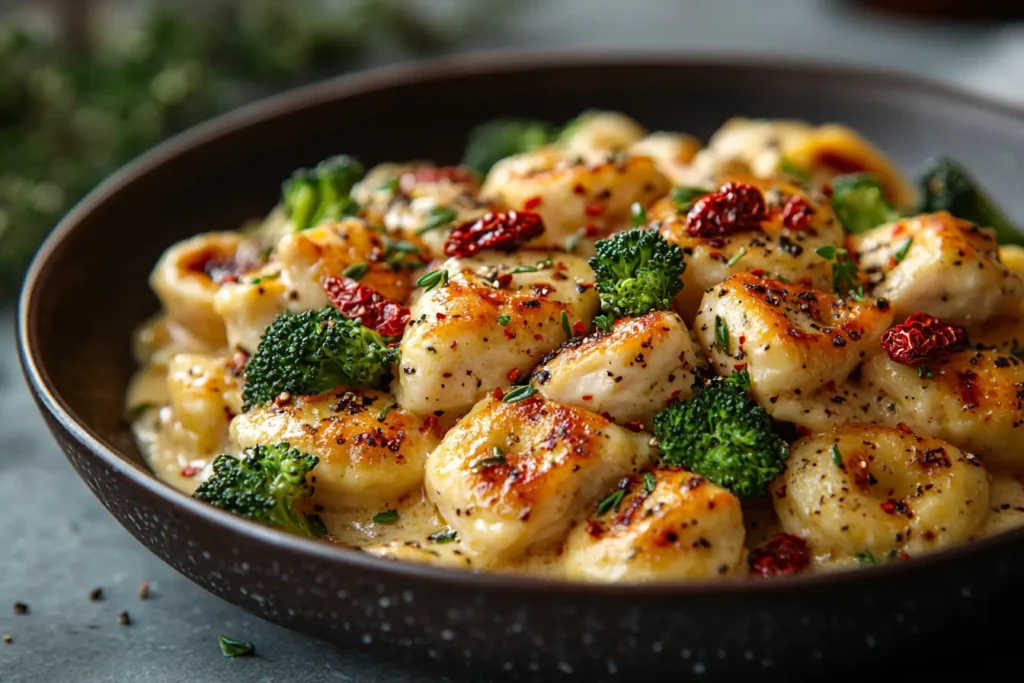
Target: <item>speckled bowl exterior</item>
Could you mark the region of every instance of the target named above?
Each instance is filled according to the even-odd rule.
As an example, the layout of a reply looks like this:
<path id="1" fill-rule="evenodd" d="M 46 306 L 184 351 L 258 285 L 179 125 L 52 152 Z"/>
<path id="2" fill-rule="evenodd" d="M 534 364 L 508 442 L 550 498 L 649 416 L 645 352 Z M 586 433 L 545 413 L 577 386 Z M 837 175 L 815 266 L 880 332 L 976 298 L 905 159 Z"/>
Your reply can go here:
<path id="1" fill-rule="evenodd" d="M 468 129 L 498 115 L 534 115 L 561 122 L 590 107 L 627 111 L 651 129 L 686 130 L 705 137 L 730 116 L 795 117 L 816 121 L 843 121 L 859 129 L 909 168 L 932 153 L 950 153 L 974 168 L 988 188 L 1023 216 L 1024 112 L 933 84 L 891 74 L 755 60 L 697 60 L 670 56 L 500 55 L 469 57 L 379 71 L 318 84 L 235 112 L 166 143 L 112 177 L 70 213 L 43 247 L 28 276 L 20 308 L 20 349 L 26 377 L 54 436 L 82 479 L 131 534 L 177 570 L 210 591 L 264 618 L 335 643 L 430 663 L 445 673 L 478 672 L 522 680 L 647 680 L 646 675 L 670 672 L 673 679 L 785 669 L 789 677 L 864 668 L 876 676 L 885 657 L 928 657 L 969 652 L 972 642 L 992 646 L 1023 607 L 1024 530 L 933 556 L 856 572 L 768 581 L 636 586 L 604 586 L 463 572 L 399 563 L 276 532 L 198 503 L 158 481 L 144 467 L 123 418 L 123 396 L 134 366 L 128 340 L 133 327 L 158 309 L 146 278 L 161 251 L 178 239 L 203 231 L 229 229 L 270 209 L 282 180 L 292 169 L 344 151 L 371 162 L 415 157 L 457 162 Z"/>

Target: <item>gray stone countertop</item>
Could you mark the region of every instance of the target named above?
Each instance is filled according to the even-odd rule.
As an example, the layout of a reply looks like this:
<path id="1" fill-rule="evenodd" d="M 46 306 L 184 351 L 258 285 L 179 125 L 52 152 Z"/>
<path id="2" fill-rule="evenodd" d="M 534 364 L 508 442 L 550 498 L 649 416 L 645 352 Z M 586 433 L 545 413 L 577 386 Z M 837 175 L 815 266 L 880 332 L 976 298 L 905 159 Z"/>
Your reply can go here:
<path id="1" fill-rule="evenodd" d="M 204 592 L 160 562 L 120 528 L 78 480 L 50 438 L 25 388 L 16 359 L 12 310 L 0 308 L 0 633 L 12 634 L 13 644 L 0 644 L 0 681 L 7 683 L 178 683 L 218 683 L 354 681 L 370 683 L 443 681 L 435 675 L 336 648 L 268 624 Z M 810 0 L 631 0 L 627 2 L 568 0 L 545 2 L 528 0 L 500 32 L 465 41 L 459 51 L 504 47 L 579 47 L 777 55 L 896 68 L 950 80 L 1000 98 L 1024 103 L 1024 25 L 953 26 L 871 16 L 844 3 Z M 229 660 L 220 655 L 216 637 L 221 633 L 257 643 L 258 657 Z M 29 614 L 15 617 L 9 606 L 17 600 L 29 604 Z M 137 593 L 142 580 L 150 583 L 150 599 L 142 601 Z M 101 586 L 105 598 L 90 602 L 89 591 Z M 129 612 L 131 626 L 117 623 L 121 610 Z"/>

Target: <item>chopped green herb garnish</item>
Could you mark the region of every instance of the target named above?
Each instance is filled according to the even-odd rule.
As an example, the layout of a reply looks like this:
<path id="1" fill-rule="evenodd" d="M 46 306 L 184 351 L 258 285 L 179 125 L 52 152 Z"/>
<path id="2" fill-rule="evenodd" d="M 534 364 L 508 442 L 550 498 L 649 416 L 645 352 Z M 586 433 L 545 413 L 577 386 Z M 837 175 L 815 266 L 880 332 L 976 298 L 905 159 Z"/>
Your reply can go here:
<path id="1" fill-rule="evenodd" d="M 252 279 L 250 284 L 259 284 L 264 281 L 270 281 L 278 279 L 281 275 L 280 271 L 268 274 L 258 277 Z"/>
<path id="2" fill-rule="evenodd" d="M 253 644 L 248 642 L 235 640 L 223 635 L 219 635 L 219 642 L 222 653 L 224 657 L 232 658 L 237 657 L 250 655 L 255 652 L 255 648 Z"/>
<path id="3" fill-rule="evenodd" d="M 538 390 L 534 387 L 530 385 L 522 385 L 513 389 L 502 397 L 502 402 L 507 403 L 515 403 L 526 399 L 538 393 Z"/>
<path id="4" fill-rule="evenodd" d="M 572 339 L 573 336 L 572 329 L 568 316 L 565 310 L 561 310 L 561 322 L 562 328 L 567 340 Z"/>
<path id="5" fill-rule="evenodd" d="M 357 281 L 362 279 L 365 276 L 369 269 L 368 263 L 356 263 L 347 267 L 342 271 L 342 275 Z"/>
<path id="6" fill-rule="evenodd" d="M 825 245 L 816 249 L 815 253 L 823 258 L 833 261 L 832 270 L 833 290 L 840 297 L 848 296 L 856 301 L 864 301 L 864 296 L 863 286 L 860 282 L 859 272 L 855 263 L 850 256 L 848 250 L 844 248 L 838 248 L 832 245 Z"/>
<path id="7" fill-rule="evenodd" d="M 893 257 L 896 263 L 901 263 L 905 258 L 913 242 L 913 237 L 909 237 L 903 244 L 894 254 Z"/>
<path id="8" fill-rule="evenodd" d="M 613 328 L 613 322 L 610 316 L 603 315 L 597 315 L 593 320 L 594 328 L 606 333 L 610 333 Z"/>
<path id="9" fill-rule="evenodd" d="M 596 515 L 601 516 L 607 513 L 607 512 L 617 510 L 625 495 L 625 489 L 617 489 L 617 490 L 600 501 L 598 505 Z"/>
<path id="10" fill-rule="evenodd" d="M 314 538 L 322 538 L 327 535 L 328 529 L 319 514 L 308 514 L 306 518 L 309 529 Z"/>
<path id="11" fill-rule="evenodd" d="M 729 352 L 730 337 L 729 330 L 724 320 L 721 316 L 716 316 L 714 332 L 716 346 L 725 353 L 728 354 Z"/>
<path id="12" fill-rule="evenodd" d="M 399 177 L 391 177 L 391 178 L 382 183 L 377 189 L 380 191 L 385 191 L 393 193 L 397 192 L 399 188 Z"/>
<path id="13" fill-rule="evenodd" d="M 372 521 L 379 524 L 389 524 L 398 520 L 400 516 L 398 510 L 386 510 L 388 511 L 381 512 L 373 516 Z"/>
<path id="14" fill-rule="evenodd" d="M 678 212 L 683 213 L 687 212 L 691 209 L 694 202 L 701 197 L 714 192 L 713 189 L 697 187 L 674 187 L 671 191 L 672 200 L 676 204 Z"/>
<path id="15" fill-rule="evenodd" d="M 520 266 L 510 271 L 511 276 L 512 275 L 524 273 L 533 273 L 538 272 L 538 268 L 531 266 Z"/>
<path id="16" fill-rule="evenodd" d="M 746 247 L 741 247 L 741 249 L 729 259 L 728 258 L 727 265 L 731 267 L 735 266 L 747 253 Z"/>
<path id="17" fill-rule="evenodd" d="M 643 477 L 644 479 L 644 491 L 649 494 L 653 492 L 656 486 L 657 482 L 656 478 L 653 473 L 649 472 L 645 472 Z"/>
<path id="18" fill-rule="evenodd" d="M 925 366 L 920 366 L 918 369 L 919 378 L 924 379 L 934 379 L 935 376 L 933 371 L 929 367 Z"/>
<path id="19" fill-rule="evenodd" d="M 545 269 L 552 268 L 554 264 L 553 263 L 553 259 L 550 255 L 543 260 L 538 262 L 536 266 L 540 269 Z"/>
<path id="20" fill-rule="evenodd" d="M 428 273 L 419 278 L 416 282 L 416 286 L 423 287 L 427 292 L 440 285 L 448 284 L 448 272 L 444 269 L 439 269 Z"/>
<path id="21" fill-rule="evenodd" d="M 832 460 L 835 465 L 841 469 L 845 469 L 845 465 L 840 451 L 838 445 L 834 444 L 831 448 L 831 454 Z"/>
<path id="22" fill-rule="evenodd" d="M 877 564 L 875 558 L 871 552 L 866 550 L 857 553 L 854 557 L 858 563 L 863 564 L 870 564 L 872 565 Z"/>
<path id="23" fill-rule="evenodd" d="M 445 207 L 436 207 L 430 210 L 428 221 L 415 234 L 422 235 L 437 229 L 445 227 L 453 222 L 458 215 L 456 211 Z"/>
<path id="24" fill-rule="evenodd" d="M 376 418 L 378 422 L 384 422 L 389 414 L 398 404 L 392 404 L 383 408 L 378 414 Z"/>
<path id="25" fill-rule="evenodd" d="M 455 541 L 457 537 L 457 532 L 449 527 L 445 529 L 437 532 L 427 537 L 429 541 L 440 544 L 446 544 Z"/>
<path id="26" fill-rule="evenodd" d="M 500 447 L 495 446 L 493 450 L 493 455 L 477 461 L 472 465 L 472 469 L 477 470 L 484 469 L 491 466 L 504 465 L 509 465 L 504 453 Z"/>
<path id="27" fill-rule="evenodd" d="M 779 170 L 783 173 L 802 181 L 808 181 L 810 178 L 810 174 L 807 169 L 797 164 L 790 159 L 783 156 L 779 162 Z"/>
<path id="28" fill-rule="evenodd" d="M 497 319 L 498 324 L 502 326 L 507 326 L 511 321 L 511 316 L 507 314 L 500 314 Z"/>
<path id="29" fill-rule="evenodd" d="M 635 202 L 631 205 L 630 212 L 630 220 L 631 226 L 635 228 L 640 227 L 647 223 L 647 213 L 643 206 L 639 202 Z"/>

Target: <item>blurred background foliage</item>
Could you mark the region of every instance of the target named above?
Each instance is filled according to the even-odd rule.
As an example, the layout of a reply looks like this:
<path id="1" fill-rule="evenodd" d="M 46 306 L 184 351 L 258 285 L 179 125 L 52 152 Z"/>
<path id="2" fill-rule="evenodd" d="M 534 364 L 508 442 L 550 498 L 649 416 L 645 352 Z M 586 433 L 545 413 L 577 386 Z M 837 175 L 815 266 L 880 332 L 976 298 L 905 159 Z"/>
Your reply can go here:
<path id="1" fill-rule="evenodd" d="M 109 173 L 169 135 L 253 98 L 368 64 L 381 57 L 420 56 L 441 51 L 468 30 L 481 30 L 511 4 L 497 0 L 450 1 L 424 9 L 423 3 L 397 0 L 346 0 L 338 3 L 307 0 L 147 4 L 126 14 L 123 5 L 103 12 L 88 0 L 51 3 L 48 14 L 9 14 L 0 22 L 0 300 L 14 296 L 36 247 L 63 214 Z"/>

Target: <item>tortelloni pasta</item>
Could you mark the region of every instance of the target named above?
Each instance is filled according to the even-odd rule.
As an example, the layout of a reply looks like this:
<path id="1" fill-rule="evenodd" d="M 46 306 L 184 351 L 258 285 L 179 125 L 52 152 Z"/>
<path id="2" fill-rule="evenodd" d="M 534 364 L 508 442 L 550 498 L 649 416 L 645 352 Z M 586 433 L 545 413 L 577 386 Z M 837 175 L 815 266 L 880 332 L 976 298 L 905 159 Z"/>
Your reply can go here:
<path id="1" fill-rule="evenodd" d="M 336 155 L 288 176 L 278 205 L 253 227 L 199 235 L 169 247 L 150 278 L 163 310 L 139 329 L 133 347 L 140 369 L 130 388 L 128 414 L 141 447 L 157 475 L 205 503 L 319 542 L 344 544 L 381 558 L 475 571 L 525 573 L 587 582 L 730 581 L 802 574 L 897 562 L 1024 526 L 1024 273 L 1024 240 L 968 173 L 952 159 L 931 159 L 914 181 L 863 136 L 839 124 L 731 119 L 705 144 L 683 131 L 649 130 L 623 113 L 593 110 L 562 126 L 522 118 L 493 121 L 472 132 L 462 165 L 442 167 L 416 157 L 367 168 L 352 156 Z"/>

